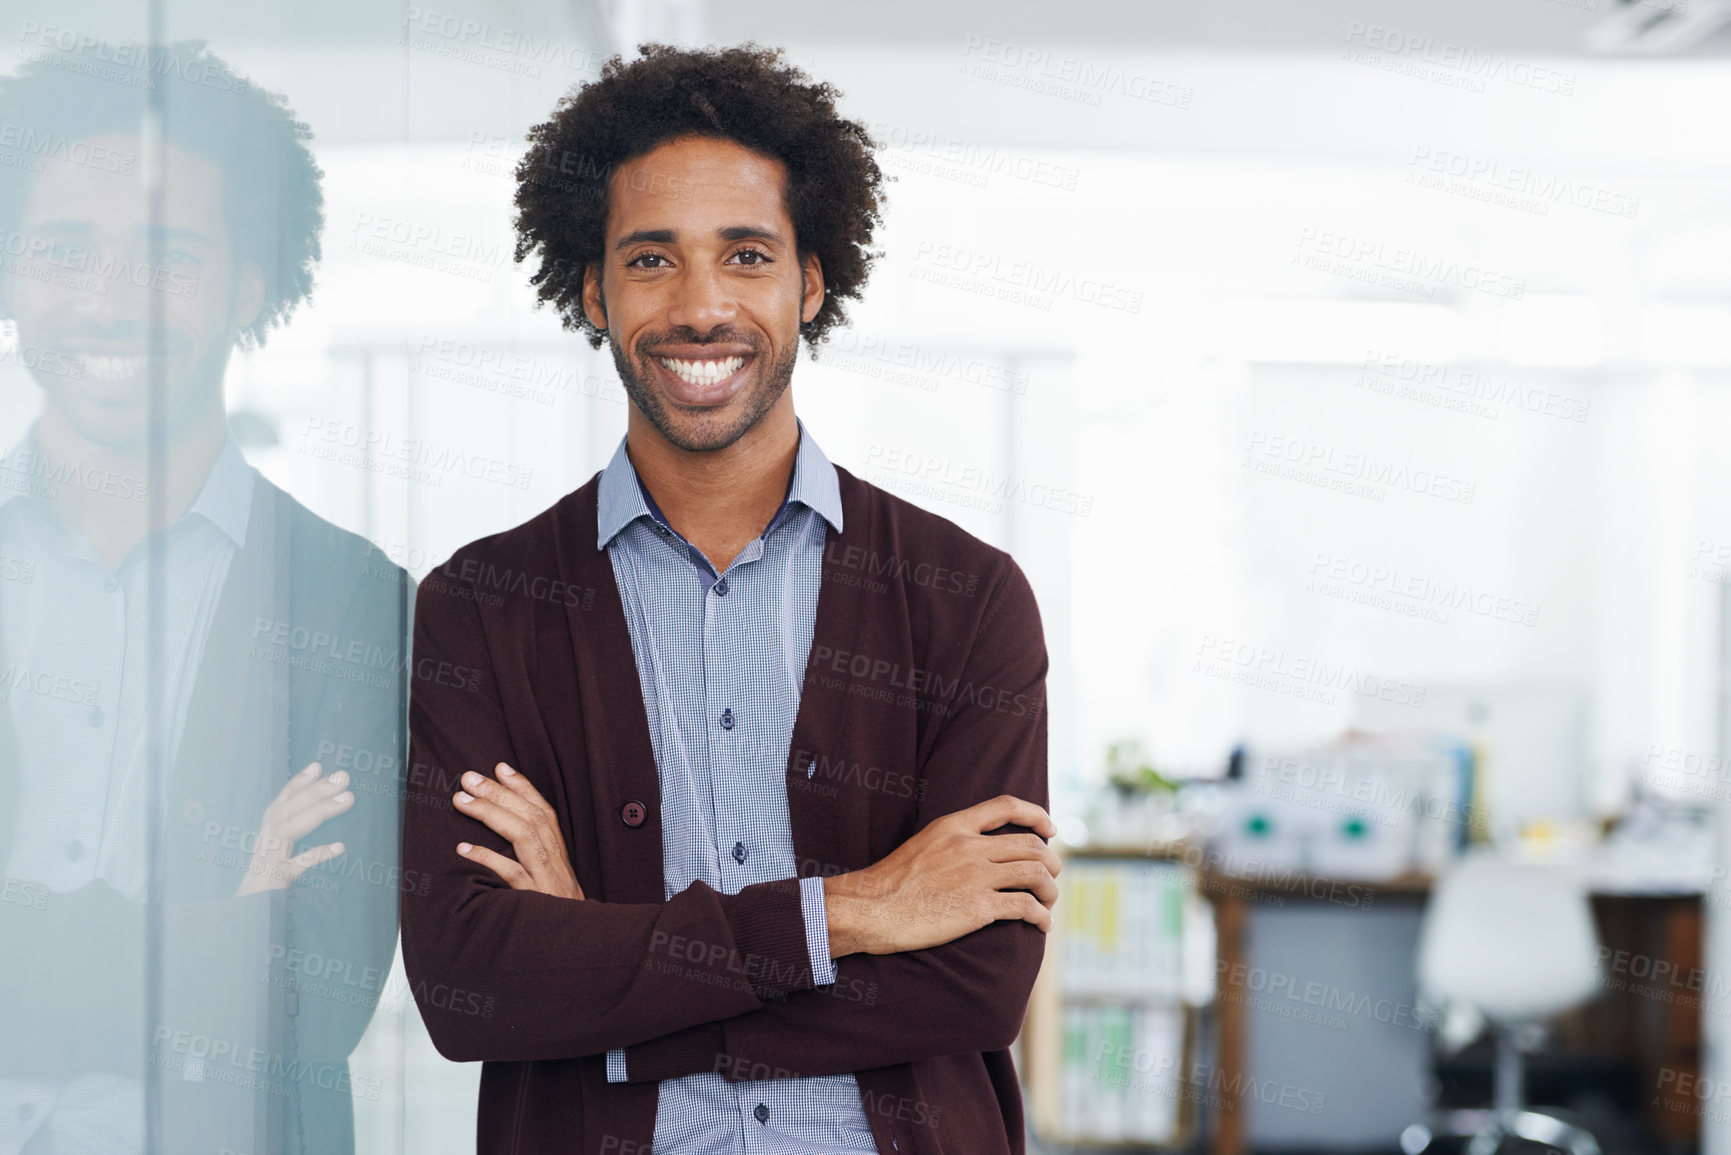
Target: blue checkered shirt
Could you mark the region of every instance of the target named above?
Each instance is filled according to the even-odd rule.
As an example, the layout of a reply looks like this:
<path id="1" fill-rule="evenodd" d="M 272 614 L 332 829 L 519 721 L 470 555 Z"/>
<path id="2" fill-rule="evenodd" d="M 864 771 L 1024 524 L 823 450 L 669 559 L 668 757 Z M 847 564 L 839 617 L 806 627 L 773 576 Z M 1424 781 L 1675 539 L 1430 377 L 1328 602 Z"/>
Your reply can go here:
<path id="1" fill-rule="evenodd" d="M 827 522 L 841 532 L 842 512 L 836 471 L 799 421 L 800 441 L 786 499 L 766 529 L 718 575 L 704 555 L 668 525 L 629 460 L 624 438 L 599 479 L 598 548 L 608 549 L 628 624 L 660 782 L 665 898 L 670 898 L 700 879 L 722 894 L 798 874 L 783 776 L 814 627 Z M 653 1145 L 657 1155 L 874 1155 L 876 1151 L 854 1074 L 728 1082 L 716 1071 L 660 1081 Z M 820 877 L 805 877 L 799 884 L 814 982 L 821 986 L 835 981 Z M 608 1082 L 626 1080 L 625 1051 L 607 1054 Z"/>

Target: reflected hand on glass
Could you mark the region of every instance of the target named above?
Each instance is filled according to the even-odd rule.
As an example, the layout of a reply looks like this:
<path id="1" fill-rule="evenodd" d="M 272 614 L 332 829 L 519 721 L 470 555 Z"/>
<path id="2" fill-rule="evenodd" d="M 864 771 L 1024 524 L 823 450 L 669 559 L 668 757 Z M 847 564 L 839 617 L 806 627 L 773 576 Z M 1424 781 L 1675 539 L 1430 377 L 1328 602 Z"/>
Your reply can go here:
<path id="1" fill-rule="evenodd" d="M 295 844 L 328 819 L 348 810 L 354 803 L 354 794 L 346 789 L 349 780 L 346 770 L 321 778 L 322 765 L 315 760 L 289 781 L 266 809 L 251 862 L 236 893 L 237 897 L 275 889 L 286 889 L 307 870 L 339 855 L 345 850 L 341 841 L 313 847 L 297 855 L 292 853 Z"/>
<path id="2" fill-rule="evenodd" d="M 524 776 L 501 761 L 497 766 L 498 782 L 471 771 L 461 778 L 466 791 L 453 796 L 460 811 L 479 821 L 510 843 L 518 856 L 515 860 L 486 848 L 460 842 L 458 853 L 494 871 L 513 889 L 532 890 L 551 895 L 582 900 L 584 896 L 569 859 L 555 812 Z"/>

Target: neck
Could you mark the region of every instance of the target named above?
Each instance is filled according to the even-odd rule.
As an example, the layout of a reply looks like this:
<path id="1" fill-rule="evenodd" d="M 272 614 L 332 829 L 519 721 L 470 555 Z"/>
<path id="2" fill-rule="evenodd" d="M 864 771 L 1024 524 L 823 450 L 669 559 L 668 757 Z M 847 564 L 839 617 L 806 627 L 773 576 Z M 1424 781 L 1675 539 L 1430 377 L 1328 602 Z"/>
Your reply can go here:
<path id="1" fill-rule="evenodd" d="M 719 573 L 746 544 L 763 532 L 785 497 L 797 455 L 799 434 L 790 389 L 746 434 L 724 449 L 699 453 L 684 451 L 667 441 L 634 406 L 628 417 L 627 450 L 630 461 L 671 526 L 706 554 Z"/>
<path id="2" fill-rule="evenodd" d="M 112 566 L 151 529 L 151 452 L 148 445 L 111 446 L 93 441 L 78 431 L 59 409 L 47 406 L 34 431 L 38 449 L 47 461 L 73 465 L 86 476 L 86 485 L 58 485 L 49 500 L 60 520 L 93 543 Z M 208 477 L 226 437 L 226 417 L 219 404 L 170 431 L 162 451 L 166 474 L 160 483 L 164 525 L 174 522 L 190 505 Z"/>

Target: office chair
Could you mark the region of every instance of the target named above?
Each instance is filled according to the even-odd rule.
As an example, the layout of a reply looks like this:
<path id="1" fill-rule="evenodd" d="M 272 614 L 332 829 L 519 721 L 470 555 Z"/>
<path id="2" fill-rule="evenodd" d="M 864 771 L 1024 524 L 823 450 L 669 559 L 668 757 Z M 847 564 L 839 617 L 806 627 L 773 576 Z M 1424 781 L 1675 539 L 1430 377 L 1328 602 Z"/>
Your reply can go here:
<path id="1" fill-rule="evenodd" d="M 1537 1044 L 1540 1022 L 1584 1002 L 1595 994 L 1599 979 L 1597 935 L 1585 888 L 1550 868 L 1506 860 L 1487 847 L 1474 847 L 1434 887 L 1422 922 L 1417 954 L 1417 976 L 1420 995 L 1437 1006 L 1468 1006 L 1489 1021 L 1496 1039 L 1493 1105 L 1489 1111 L 1451 1111 L 1428 1123 L 1414 1123 L 1401 1134 L 1401 1148 L 1410 1155 L 1425 1151 L 1439 1134 L 1470 1138 L 1466 1155 L 1491 1155 L 1509 1138 L 1523 1139 L 1579 1155 L 1599 1155 L 1599 1145 L 1589 1132 L 1554 1113 L 1533 1110 L 1523 1105 L 1524 1054 Z"/>

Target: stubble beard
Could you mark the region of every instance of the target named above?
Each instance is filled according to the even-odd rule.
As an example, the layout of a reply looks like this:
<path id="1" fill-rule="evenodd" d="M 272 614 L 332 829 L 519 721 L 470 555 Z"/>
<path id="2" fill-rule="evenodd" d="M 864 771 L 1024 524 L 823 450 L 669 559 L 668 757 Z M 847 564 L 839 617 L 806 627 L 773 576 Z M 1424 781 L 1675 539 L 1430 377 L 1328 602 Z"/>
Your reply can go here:
<path id="1" fill-rule="evenodd" d="M 610 340 L 615 366 L 629 399 L 669 443 L 685 452 L 713 452 L 731 446 L 753 428 L 779 400 L 790 384 L 797 358 L 798 341 L 793 342 L 776 362 L 759 369 L 762 359 L 753 343 L 752 368 L 757 380 L 748 387 L 747 404 L 734 420 L 718 427 L 712 426 L 710 418 L 698 418 L 694 428 L 681 426 L 669 412 L 660 394 L 646 381 L 655 368 L 647 364 L 653 352 L 644 354 L 640 361 L 632 359 L 617 343 Z"/>

